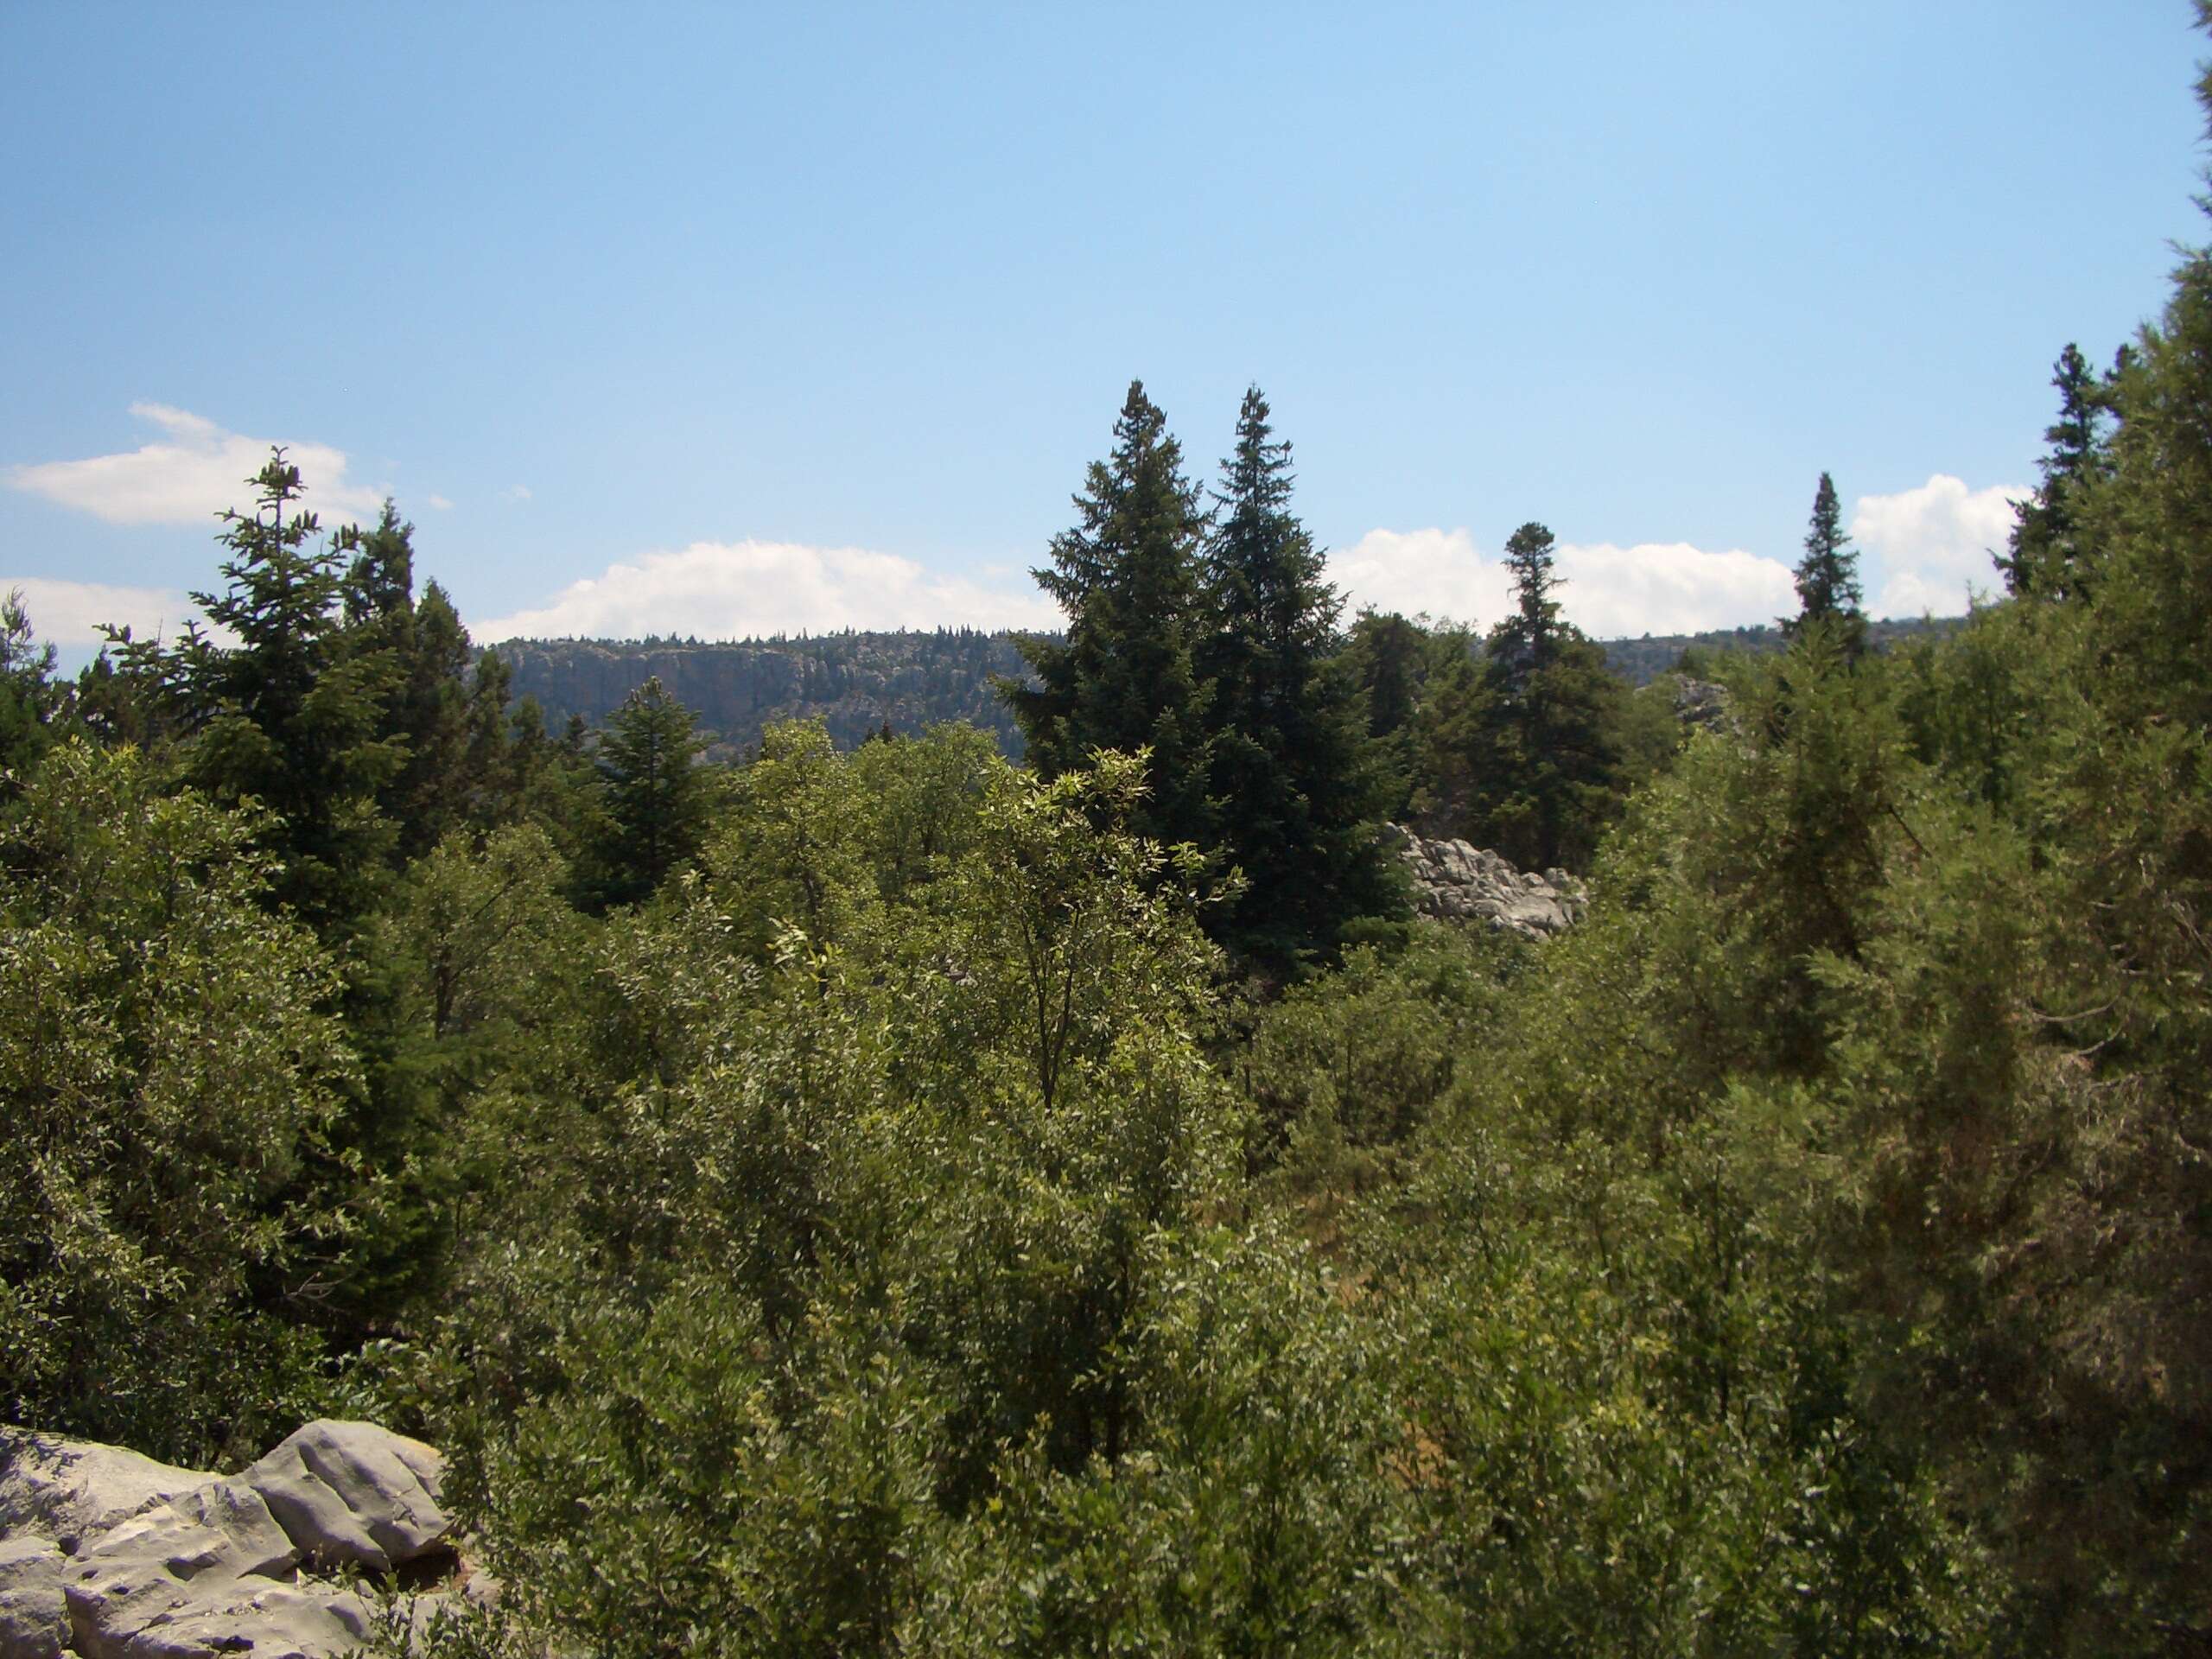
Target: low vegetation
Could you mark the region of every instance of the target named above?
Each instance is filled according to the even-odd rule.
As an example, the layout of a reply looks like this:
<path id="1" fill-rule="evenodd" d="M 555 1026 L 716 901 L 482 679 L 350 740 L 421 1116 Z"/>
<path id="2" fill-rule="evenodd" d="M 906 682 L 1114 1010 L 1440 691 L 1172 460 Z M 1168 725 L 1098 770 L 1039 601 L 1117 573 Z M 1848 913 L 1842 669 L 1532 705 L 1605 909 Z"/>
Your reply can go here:
<path id="1" fill-rule="evenodd" d="M 743 765 L 709 764 L 685 706 L 658 682 L 557 736 L 467 640 L 397 516 L 324 539 L 274 456 L 206 604 L 238 643 L 129 641 L 64 685 L 16 605 L 0 626 L 0 1417 L 233 1467 L 315 1413 L 370 1417 L 440 1444 L 503 1600 L 437 1639 L 472 1653 L 2183 1653 L 2212 1643 L 2212 257 L 2185 259 L 2164 315 L 2099 377 L 2069 348 L 2044 480 L 2006 552 L 2008 593 L 1950 632 L 1891 645 L 1868 634 L 1823 476 L 1786 652 L 1707 653 L 1722 716 L 1686 728 L 1666 688 L 1632 693 L 1558 613 L 1544 525 L 1514 536 L 1516 607 L 1484 639 L 1336 608 L 1256 391 L 1211 504 L 1138 385 L 1045 574 L 1071 621 L 1006 689 L 1029 765 L 967 725 L 839 747 L 818 723 L 772 725 Z M 1541 944 L 1411 920 L 1378 823 L 1403 816 L 1589 878 L 1588 919 Z"/>

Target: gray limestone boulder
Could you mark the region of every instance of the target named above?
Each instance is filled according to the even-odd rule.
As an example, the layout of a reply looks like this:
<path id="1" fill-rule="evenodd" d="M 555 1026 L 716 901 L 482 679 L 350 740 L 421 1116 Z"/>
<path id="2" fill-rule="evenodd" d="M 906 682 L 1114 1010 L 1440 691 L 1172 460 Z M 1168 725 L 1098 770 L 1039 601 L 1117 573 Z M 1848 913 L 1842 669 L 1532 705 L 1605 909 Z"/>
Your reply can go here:
<path id="1" fill-rule="evenodd" d="M 85 1546 L 69 1564 L 64 1586 L 73 1649 L 86 1659 L 177 1659 L 222 1651 L 215 1642 L 226 1634 L 257 1636 L 226 1623 L 262 1591 L 292 1580 L 300 1554 L 256 1491 L 237 1480 L 218 1480 L 125 1522 Z"/>
<path id="2" fill-rule="evenodd" d="M 0 1429 L 0 1538 L 35 1533 L 74 1548 L 73 1540 L 105 1531 L 130 1517 L 214 1480 L 213 1474 L 168 1465 L 123 1448 L 22 1430 Z"/>
<path id="3" fill-rule="evenodd" d="M 0 1539 L 0 1659 L 59 1659 L 69 1637 L 63 1582 L 69 1559 L 53 1541 L 29 1532 Z"/>
<path id="4" fill-rule="evenodd" d="M 402 1563 L 450 1549 L 452 1522 L 440 1503 L 442 1459 L 434 1448 L 369 1424 L 322 1420 L 304 1426 L 238 1478 L 259 1494 L 304 1559 L 326 1567 L 354 1566 L 380 1574 Z"/>
<path id="5" fill-rule="evenodd" d="M 1704 729 L 1725 729 L 1732 723 L 1728 694 L 1725 687 L 1714 683 L 1700 681 L 1685 675 L 1676 677 L 1675 704 L 1676 716 L 1685 726 Z"/>
<path id="6" fill-rule="evenodd" d="M 322 1421 L 307 1425 L 247 1470 L 230 1478 L 171 1468 L 112 1447 L 15 1433 L 0 1452 L 0 1659 L 207 1659 L 249 1652 L 256 1659 L 328 1659 L 359 1648 L 384 1615 L 378 1597 L 355 1588 L 353 1572 L 385 1580 L 409 1563 L 441 1577 L 458 1565 L 440 1490 L 443 1461 L 432 1447 L 366 1424 Z M 409 1603 L 417 1626 L 448 1597 L 429 1594 Z"/>

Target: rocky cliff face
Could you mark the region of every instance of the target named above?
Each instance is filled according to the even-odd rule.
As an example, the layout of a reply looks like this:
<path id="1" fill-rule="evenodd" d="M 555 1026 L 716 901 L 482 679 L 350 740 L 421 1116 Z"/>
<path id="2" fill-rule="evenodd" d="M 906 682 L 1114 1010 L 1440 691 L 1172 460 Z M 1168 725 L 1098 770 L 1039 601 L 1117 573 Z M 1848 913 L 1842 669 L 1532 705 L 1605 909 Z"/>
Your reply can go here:
<path id="1" fill-rule="evenodd" d="M 413 1585 L 456 1580 L 458 1560 L 441 1495 L 443 1460 L 433 1448 L 367 1424 L 325 1421 L 310 1423 L 233 1478 L 171 1467 L 117 1448 L 20 1431 L 0 1431 L 0 1659 L 209 1659 L 249 1652 L 257 1659 L 318 1659 L 354 1649 L 369 1637 L 381 1614 L 378 1603 L 355 1586 L 360 1580 Z M 426 1620 L 442 1599 L 435 1591 L 415 1602 L 416 1621 Z"/>
<path id="2" fill-rule="evenodd" d="M 1581 919 L 1588 896 L 1582 882 L 1562 870 L 1552 869 L 1540 874 L 1521 872 L 1495 851 L 1477 848 L 1464 840 L 1424 838 L 1396 825 L 1389 828 L 1414 883 L 1416 909 L 1422 913 L 1458 923 L 1482 922 L 1531 940 L 1554 937 Z"/>

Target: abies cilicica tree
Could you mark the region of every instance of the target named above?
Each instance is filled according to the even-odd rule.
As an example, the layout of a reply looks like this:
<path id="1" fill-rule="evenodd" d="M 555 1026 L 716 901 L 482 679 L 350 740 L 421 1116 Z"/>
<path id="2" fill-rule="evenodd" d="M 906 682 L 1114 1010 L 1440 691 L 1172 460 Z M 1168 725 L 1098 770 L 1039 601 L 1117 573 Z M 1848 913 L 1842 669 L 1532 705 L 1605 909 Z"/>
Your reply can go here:
<path id="1" fill-rule="evenodd" d="M 225 512 L 223 592 L 192 595 L 208 621 L 238 641 L 226 648 L 191 626 L 175 646 L 119 639 L 126 675 L 139 683 L 164 729 L 198 736 L 186 753 L 187 779 L 226 805 L 251 798 L 270 812 L 264 841 L 279 861 L 271 895 L 329 938 L 349 937 L 372 905 L 375 883 L 395 845 L 396 827 L 378 799 L 406 761 L 407 742 L 385 726 L 399 665 L 389 649 L 360 649 L 346 626 L 346 571 L 341 550 L 322 537 L 316 515 L 299 508 L 303 480 L 279 448 L 251 482 L 257 496 L 251 513 Z"/>
<path id="2" fill-rule="evenodd" d="M 1518 527 L 1506 543 L 1504 561 L 1514 588 L 1514 607 L 1492 631 L 1487 652 L 1510 688 L 1523 685 L 1531 676 L 1551 664 L 1558 653 L 1562 631 L 1558 601 L 1552 596 L 1560 582 L 1554 571 L 1554 536 L 1544 524 L 1529 521 Z"/>
<path id="3" fill-rule="evenodd" d="M 2124 348 L 2110 376 L 2100 380 L 2075 345 L 2069 342 L 2054 365 L 2051 383 L 2060 395 L 2060 414 L 2044 434 L 2050 449 L 2039 464 L 2043 482 L 2031 497 L 2015 504 L 2016 521 L 2005 552 L 1997 558 L 2011 594 L 2057 600 L 2078 594 L 2088 557 L 2089 493 L 2113 473 L 2110 427 L 2118 387 L 2133 360 L 2133 352 Z"/>
<path id="4" fill-rule="evenodd" d="M 1858 574 L 1858 556 L 1841 525 L 1839 499 L 1830 475 L 1824 471 L 1820 477 L 1804 545 L 1805 552 L 1796 570 L 1796 584 L 1802 605 L 1799 615 L 1783 624 L 1793 640 L 1816 625 L 1833 629 L 1846 662 L 1855 663 L 1866 648 L 1866 620 L 1860 607 L 1862 594 Z"/>
<path id="5" fill-rule="evenodd" d="M 1387 768 L 1366 730 L 1366 713 L 1354 666 L 1333 650 L 1341 599 L 1323 577 L 1323 556 L 1291 509 L 1290 444 L 1273 437 L 1267 398 L 1254 386 L 1242 402 L 1234 453 L 1225 460 L 1204 569 L 1213 617 L 1200 658 L 1201 672 L 1211 682 L 1212 775 L 1224 859 L 1242 868 L 1248 885 L 1217 926 L 1224 941 L 1271 969 L 1285 970 L 1306 955 L 1330 950 L 1351 918 L 1394 910 L 1397 901 L 1376 823 L 1387 804 Z"/>
<path id="6" fill-rule="evenodd" d="M 1625 690 L 1605 667 L 1604 652 L 1560 616 L 1553 532 L 1538 522 L 1519 525 L 1506 543 L 1506 562 L 1514 586 L 1513 607 L 1488 633 L 1478 667 L 1462 650 L 1446 658 L 1427 687 L 1415 728 L 1414 753 L 1422 782 L 1414 803 L 1418 818 L 1431 833 L 1465 836 L 1525 868 L 1586 868 L 1602 827 L 1618 809 L 1624 789 L 1618 739 Z"/>
<path id="7" fill-rule="evenodd" d="M 1047 779 L 1088 766 L 1096 751 L 1149 752 L 1146 800 L 1135 828 L 1162 842 L 1215 843 L 1215 813 L 1208 793 L 1211 688 L 1203 678 L 1197 654 L 1205 620 L 1198 556 L 1207 522 L 1198 491 L 1183 477 L 1181 448 L 1140 381 L 1132 381 L 1115 428 L 1111 454 L 1089 467 L 1084 491 L 1074 498 L 1078 522 L 1051 543 L 1049 566 L 1033 572 L 1069 619 L 1065 643 L 1033 636 L 1018 645 L 1038 683 L 1002 685 L 1036 770 Z"/>
<path id="8" fill-rule="evenodd" d="M 632 691 L 608 721 L 598 743 L 597 760 L 605 813 L 604 826 L 588 860 L 590 897 L 601 906 L 631 904 L 650 898 L 673 872 L 697 854 L 709 812 L 709 777 L 697 762 L 705 745 L 695 732 L 695 715 L 654 677 Z"/>
<path id="9" fill-rule="evenodd" d="M 1543 524 L 1530 521 L 1519 526 L 1506 543 L 1506 562 L 1514 583 L 1514 607 L 1492 630 L 1486 644 L 1484 673 L 1494 733 L 1489 753 L 1497 771 L 1475 783 L 1488 842 L 1525 868 L 1588 867 L 1603 826 L 1618 810 L 1623 791 L 1618 740 L 1625 689 L 1606 669 L 1604 651 L 1560 615 L 1553 533 Z"/>

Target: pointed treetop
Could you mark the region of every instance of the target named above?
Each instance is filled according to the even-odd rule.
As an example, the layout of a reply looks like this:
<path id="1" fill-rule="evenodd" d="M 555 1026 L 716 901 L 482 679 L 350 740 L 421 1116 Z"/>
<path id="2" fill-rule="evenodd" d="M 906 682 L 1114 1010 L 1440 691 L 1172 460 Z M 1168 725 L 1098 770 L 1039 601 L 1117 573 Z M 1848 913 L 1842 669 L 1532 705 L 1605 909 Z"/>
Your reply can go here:
<path id="1" fill-rule="evenodd" d="M 1820 477 L 1804 545 L 1806 551 L 1796 569 L 1795 582 L 1801 601 L 1801 614 L 1784 626 L 1796 638 L 1808 624 L 1832 620 L 1838 627 L 1844 657 L 1854 662 L 1865 648 L 1866 620 L 1860 608 L 1862 594 L 1857 570 L 1857 555 L 1841 525 L 1839 497 L 1829 474 L 1824 471 Z"/>

